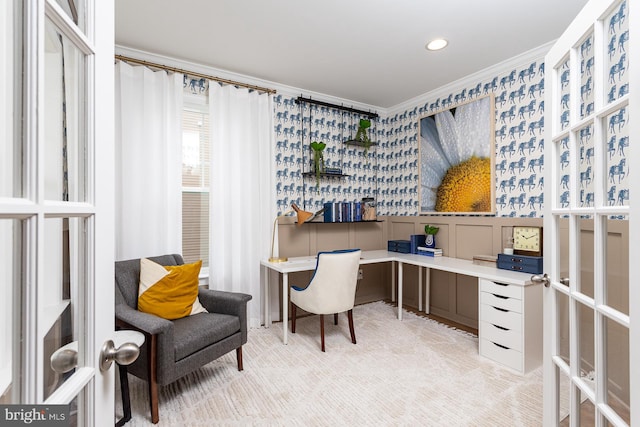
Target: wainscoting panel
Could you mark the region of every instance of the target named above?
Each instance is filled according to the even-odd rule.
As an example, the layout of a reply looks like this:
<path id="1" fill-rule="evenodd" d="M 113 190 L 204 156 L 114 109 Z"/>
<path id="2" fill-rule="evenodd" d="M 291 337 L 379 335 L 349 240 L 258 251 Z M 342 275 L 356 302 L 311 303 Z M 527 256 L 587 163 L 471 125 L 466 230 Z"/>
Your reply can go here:
<path id="1" fill-rule="evenodd" d="M 480 224 L 476 225 L 466 224 L 460 224 L 455 227 L 456 245 L 457 251 L 454 257 L 472 260 L 474 255 L 482 255 L 480 254 L 494 255 L 501 252 L 501 248 L 495 246 L 493 236 L 494 232 L 494 228 L 492 224 Z"/>

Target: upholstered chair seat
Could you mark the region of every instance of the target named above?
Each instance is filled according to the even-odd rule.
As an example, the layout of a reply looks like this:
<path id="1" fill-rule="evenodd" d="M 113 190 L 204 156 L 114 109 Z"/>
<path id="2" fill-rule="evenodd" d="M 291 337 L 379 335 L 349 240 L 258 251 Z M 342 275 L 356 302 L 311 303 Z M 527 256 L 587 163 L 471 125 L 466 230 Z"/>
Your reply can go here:
<path id="1" fill-rule="evenodd" d="M 352 311 L 355 301 L 355 295 L 361 250 L 357 249 L 350 249 L 327 252 L 320 252 L 317 257 L 317 263 L 316 268 L 309 284 L 304 288 L 296 286 L 291 286 L 291 304 L 292 322 L 291 331 L 295 334 L 296 322 L 296 306 L 309 313 L 320 315 L 321 349 L 325 352 L 324 321 L 324 314 L 334 314 L 334 324 L 338 323 L 338 313 L 346 312 L 348 319 L 352 343 L 357 344 L 353 324 L 353 315 Z"/>

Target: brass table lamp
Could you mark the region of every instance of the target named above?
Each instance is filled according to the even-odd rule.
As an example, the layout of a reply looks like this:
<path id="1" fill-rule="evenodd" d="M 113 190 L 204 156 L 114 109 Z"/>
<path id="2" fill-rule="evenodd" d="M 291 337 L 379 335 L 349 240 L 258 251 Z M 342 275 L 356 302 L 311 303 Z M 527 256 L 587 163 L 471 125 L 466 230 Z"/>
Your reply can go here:
<path id="1" fill-rule="evenodd" d="M 296 212 L 297 216 L 297 226 L 301 226 L 305 222 L 314 217 L 313 213 L 305 211 L 301 209 L 294 203 L 291 204 L 292 209 L 276 217 L 274 221 L 272 236 L 271 256 L 268 261 L 272 263 L 286 262 L 289 259 L 286 257 L 280 257 L 274 256 L 275 237 L 277 225 L 278 220 L 282 217 L 286 216 L 292 212 Z"/>

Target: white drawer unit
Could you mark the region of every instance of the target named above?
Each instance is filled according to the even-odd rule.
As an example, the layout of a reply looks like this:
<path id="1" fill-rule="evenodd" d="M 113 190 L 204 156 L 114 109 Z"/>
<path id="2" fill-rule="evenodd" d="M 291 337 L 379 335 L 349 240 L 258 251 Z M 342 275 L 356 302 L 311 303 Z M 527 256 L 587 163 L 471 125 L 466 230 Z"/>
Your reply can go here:
<path id="1" fill-rule="evenodd" d="M 523 374 L 541 365 L 542 361 L 542 286 L 528 283 L 525 285 L 505 284 L 479 278 L 479 354 Z"/>

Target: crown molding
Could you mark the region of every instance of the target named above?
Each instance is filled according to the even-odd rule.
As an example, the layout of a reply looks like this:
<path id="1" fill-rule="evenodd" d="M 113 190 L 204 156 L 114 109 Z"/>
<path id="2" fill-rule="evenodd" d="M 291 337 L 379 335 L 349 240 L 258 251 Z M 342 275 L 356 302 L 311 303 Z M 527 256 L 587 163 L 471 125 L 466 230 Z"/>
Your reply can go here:
<path id="1" fill-rule="evenodd" d="M 155 62 L 172 67 L 184 69 L 258 86 L 273 88 L 279 93 L 294 97 L 301 96 L 344 106 L 376 112 L 383 118 L 392 114 L 405 111 L 416 106 L 476 84 L 480 81 L 491 78 L 511 68 L 519 66 L 531 61 L 543 58 L 556 41 L 550 42 L 457 80 L 426 93 L 417 96 L 394 106 L 387 108 L 362 103 L 287 85 L 196 63 L 156 54 L 119 45 L 115 45 L 115 53 L 121 55 L 151 62 Z"/>

